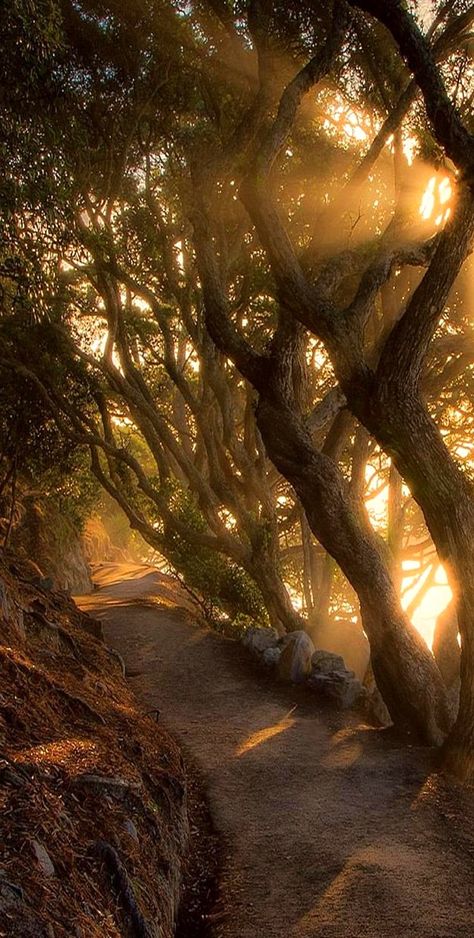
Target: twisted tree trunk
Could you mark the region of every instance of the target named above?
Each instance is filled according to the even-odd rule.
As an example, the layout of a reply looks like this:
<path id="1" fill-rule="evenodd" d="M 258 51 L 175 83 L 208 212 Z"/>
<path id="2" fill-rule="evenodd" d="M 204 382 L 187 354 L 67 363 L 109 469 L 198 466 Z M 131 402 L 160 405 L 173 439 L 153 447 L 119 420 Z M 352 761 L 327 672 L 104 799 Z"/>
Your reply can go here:
<path id="1" fill-rule="evenodd" d="M 444 685 L 435 661 L 424 642 L 402 611 L 390 568 L 390 559 L 385 546 L 373 531 L 361 500 L 353 495 L 333 460 L 316 451 L 303 424 L 284 400 L 276 395 L 266 396 L 261 391 L 257 414 L 257 421 L 269 454 L 277 467 L 292 484 L 305 509 L 310 526 L 315 535 L 339 565 L 358 594 L 364 630 L 370 642 L 372 662 L 375 678 L 394 722 L 399 727 L 412 732 L 431 744 L 441 744 L 452 722 Z"/>

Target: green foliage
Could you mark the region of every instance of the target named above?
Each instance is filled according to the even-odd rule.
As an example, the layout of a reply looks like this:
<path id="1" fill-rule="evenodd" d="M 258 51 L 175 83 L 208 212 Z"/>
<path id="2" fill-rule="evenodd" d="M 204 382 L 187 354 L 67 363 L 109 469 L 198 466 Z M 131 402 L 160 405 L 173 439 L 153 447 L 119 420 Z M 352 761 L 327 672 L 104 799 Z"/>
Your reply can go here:
<path id="1" fill-rule="evenodd" d="M 10 478 L 15 490 L 5 484 L 0 512 L 8 517 L 10 492 L 16 503 L 16 516 L 20 525 L 25 506 L 32 500 L 45 515 L 53 514 L 64 520 L 65 542 L 73 529 L 78 534 L 97 499 L 98 485 L 90 471 L 87 453 L 79 443 L 73 443 L 56 421 L 51 410 L 39 391 L 34 379 L 34 374 L 46 375 L 53 384 L 58 382 L 66 389 L 71 406 L 85 414 L 90 406 L 90 395 L 86 385 L 76 379 L 67 365 L 66 357 L 54 354 L 59 340 L 48 323 L 28 325 L 20 315 L 0 318 L 0 346 L 4 356 L 7 349 L 14 350 L 15 367 L 10 367 L 7 359 L 0 363 L 0 483 Z M 55 521 L 54 526 L 59 539 L 63 527 Z M 29 370 L 34 362 L 36 373 Z"/>
<path id="2" fill-rule="evenodd" d="M 165 531 L 163 535 L 163 544 L 167 558 L 176 568 L 184 578 L 189 587 L 197 591 L 209 605 L 211 614 L 223 612 L 235 620 L 242 616 L 265 625 L 268 619 L 262 597 L 255 583 L 243 569 L 216 551 L 200 546 L 198 550 L 193 544 L 192 533 L 206 530 L 205 521 L 196 504 L 192 495 L 175 486 L 170 505 L 176 518 L 187 526 L 190 535 L 189 539 L 173 531 Z"/>
<path id="3" fill-rule="evenodd" d="M 247 468 L 265 460 L 253 444 L 243 382 L 230 362 L 216 354 L 215 362 L 236 415 L 230 443 L 216 392 L 203 353 L 203 300 L 190 218 L 195 207 L 194 177 L 197 164 L 209 163 L 212 182 L 214 157 L 243 130 L 242 120 L 255 94 L 254 27 L 260 4 L 204 4 L 190 2 L 99 0 L 12 0 L 0 24 L 0 118 L 4 132 L 0 146 L 0 221 L 3 225 L 0 258 L 1 346 L 0 428 L 5 466 L 21 461 L 23 483 L 33 482 L 79 525 L 96 494 L 68 412 L 104 436 L 99 400 L 104 402 L 118 456 L 99 455 L 106 476 L 148 527 L 150 543 L 162 548 L 191 587 L 207 598 L 218 619 L 224 611 L 240 627 L 267 620 L 262 597 L 246 571 L 218 552 L 197 546 L 194 534 L 210 530 L 198 496 L 184 489 L 185 470 L 176 461 L 176 445 L 187 446 L 196 472 L 202 471 L 217 501 L 232 516 L 232 497 L 239 499 L 248 527 L 235 515 L 235 540 L 277 557 L 278 545 L 295 548 L 282 565 L 286 583 L 302 594 L 301 534 L 297 515 L 287 524 L 262 519 L 278 512 L 270 471 L 256 496 L 234 454 L 248 442 Z M 343 138 L 340 122 L 329 131 L 327 118 L 336 94 L 349 106 L 369 114 L 375 130 L 406 80 L 405 67 L 388 33 L 367 20 L 365 46 L 351 30 L 327 82 L 305 97 L 271 179 L 295 249 L 307 247 L 316 219 L 351 174 L 362 152 L 357 142 Z M 238 196 L 240 179 L 251 163 L 251 144 L 245 146 L 230 175 L 225 172 L 205 197 L 234 325 L 257 352 L 266 352 L 277 321 L 279 302 L 267 254 L 248 220 Z M 348 194 L 343 211 L 324 221 L 327 254 L 348 249 L 360 258 L 332 298 L 343 306 L 352 299 L 362 269 L 374 254 L 393 202 L 393 168 L 388 149 L 372 169 L 369 184 Z M 273 60 L 267 80 L 274 99 L 328 30 L 333 5 L 287 2 L 265 5 L 269 38 L 264 57 Z M 304 407 L 308 412 L 335 382 L 332 367 L 320 348 L 311 358 Z M 424 159 L 439 160 L 421 105 L 408 118 Z M 202 404 L 208 426 L 225 456 L 212 468 L 189 397 Z M 66 401 L 59 427 L 32 377 L 18 371 L 17 365 L 33 370 L 48 388 Z M 107 378 L 98 349 L 107 329 L 113 336 L 112 363 L 121 358 L 116 374 Z M 146 496 L 120 452 L 137 460 L 153 493 Z M 353 598 L 337 576 L 333 594 L 336 607 L 350 610 Z M 165 522 L 152 490 L 164 494 L 181 533 Z M 132 361 L 129 398 L 120 391 L 126 357 Z M 170 357 L 189 394 L 180 396 L 174 376 L 165 369 Z M 349 445 L 339 459 L 345 476 L 350 477 L 352 450 Z M 120 325 L 106 306 L 109 287 L 120 310 Z M 217 22 L 225 7 L 228 29 Z M 70 350 L 73 343 L 93 362 Z M 114 528 L 117 539 L 124 537 L 121 523 Z M 176 444 L 169 448 L 163 425 Z M 233 40 L 241 38 L 240 56 Z"/>

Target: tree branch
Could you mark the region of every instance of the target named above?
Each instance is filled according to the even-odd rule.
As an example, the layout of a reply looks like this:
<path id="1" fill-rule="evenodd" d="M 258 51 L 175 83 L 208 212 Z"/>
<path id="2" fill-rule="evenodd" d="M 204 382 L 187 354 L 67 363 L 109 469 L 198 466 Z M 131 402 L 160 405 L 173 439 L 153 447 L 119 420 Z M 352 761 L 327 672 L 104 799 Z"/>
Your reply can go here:
<path id="1" fill-rule="evenodd" d="M 396 41 L 414 76 L 422 92 L 428 116 L 432 124 L 436 139 L 458 168 L 463 170 L 466 179 L 472 184 L 474 180 L 474 137 L 465 127 L 458 112 L 450 100 L 448 95 L 433 53 L 415 21 L 400 0 L 349 0 L 350 5 L 369 13 L 386 26 Z"/>

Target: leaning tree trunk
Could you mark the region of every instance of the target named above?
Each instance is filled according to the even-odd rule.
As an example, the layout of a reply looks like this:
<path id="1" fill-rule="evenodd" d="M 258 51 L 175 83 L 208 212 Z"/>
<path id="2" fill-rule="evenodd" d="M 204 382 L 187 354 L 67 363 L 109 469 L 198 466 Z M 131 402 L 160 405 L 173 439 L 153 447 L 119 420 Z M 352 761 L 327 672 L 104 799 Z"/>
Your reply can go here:
<path id="1" fill-rule="evenodd" d="M 313 610 L 309 620 L 309 629 L 311 634 L 317 637 L 318 631 L 324 631 L 327 627 L 330 616 L 330 603 L 335 571 L 335 562 L 329 553 L 325 553 L 322 559 L 318 589 L 315 599 Z"/>
<path id="2" fill-rule="evenodd" d="M 433 638 L 433 653 L 448 691 L 458 681 L 460 674 L 460 647 L 458 643 L 458 624 L 456 606 L 454 599 L 437 618 Z"/>
<path id="3" fill-rule="evenodd" d="M 334 461 L 315 449 L 306 428 L 283 398 L 269 391 L 267 395 L 261 394 L 257 411 L 257 421 L 269 455 L 281 473 L 291 482 L 305 509 L 310 526 L 319 541 L 337 562 L 358 594 L 364 628 L 370 643 L 372 664 L 376 681 L 395 724 L 432 744 L 440 745 L 452 723 L 445 687 L 435 661 L 423 640 L 402 611 L 390 570 L 390 561 L 385 546 L 372 529 L 362 501 L 353 495 Z"/>
<path id="4" fill-rule="evenodd" d="M 444 750 L 446 767 L 459 778 L 472 778 L 474 774 L 474 566 L 472 562 L 473 540 L 463 545 L 466 551 L 464 569 L 462 564 L 458 565 L 460 587 L 457 607 L 459 628 L 461 636 L 461 663 L 460 672 L 461 680 L 458 715 L 453 728 L 446 742 Z"/>
<path id="5" fill-rule="evenodd" d="M 261 593 L 272 625 L 280 635 L 293 631 L 305 629 L 307 625 L 306 621 L 295 609 L 279 571 L 271 556 L 264 550 L 253 556 L 247 569 L 256 583 Z"/>
<path id="6" fill-rule="evenodd" d="M 474 774 L 474 486 L 451 456 L 436 425 L 429 414 L 417 388 L 412 386 L 399 358 L 394 358 L 391 364 L 388 358 L 383 363 L 384 377 L 361 410 L 359 400 L 349 401 L 381 445 L 388 452 L 421 508 L 441 561 L 445 566 L 456 595 L 459 631 L 461 636 L 461 686 L 458 716 L 445 747 L 446 765 L 460 777 Z"/>

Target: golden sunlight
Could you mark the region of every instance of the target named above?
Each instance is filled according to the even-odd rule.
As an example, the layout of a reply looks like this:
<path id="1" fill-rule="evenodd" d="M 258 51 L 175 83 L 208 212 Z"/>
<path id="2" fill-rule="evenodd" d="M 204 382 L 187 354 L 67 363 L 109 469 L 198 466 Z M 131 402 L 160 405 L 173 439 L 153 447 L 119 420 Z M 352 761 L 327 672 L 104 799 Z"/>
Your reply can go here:
<path id="1" fill-rule="evenodd" d="M 291 715 L 294 708 L 278 722 L 271 726 L 265 727 L 248 737 L 236 750 L 235 754 L 239 757 L 244 754 L 285 731 L 293 725 L 295 721 Z"/>
<path id="2" fill-rule="evenodd" d="M 451 206 L 447 205 L 453 197 L 453 183 L 451 179 L 448 175 L 435 174 L 430 177 L 422 196 L 419 207 L 419 213 L 423 220 L 427 221 L 433 218 L 436 228 L 447 221 L 451 213 Z"/>
<path id="3" fill-rule="evenodd" d="M 422 590 L 421 597 L 414 611 L 410 616 L 412 622 L 431 649 L 436 620 L 452 599 L 452 593 L 449 586 L 446 573 L 442 565 L 438 563 L 434 554 L 435 569 L 427 572 L 425 592 L 418 574 L 420 566 L 418 561 L 407 560 L 402 562 L 401 602 L 404 609 L 408 610 L 420 587 Z M 385 527 L 387 514 L 388 485 L 383 483 L 383 478 L 374 467 L 369 464 L 366 469 L 366 480 L 367 486 L 366 503 L 370 519 L 375 528 L 381 530 Z M 408 496 L 409 490 L 403 485 L 404 498 Z"/>
<path id="4" fill-rule="evenodd" d="M 448 584 L 446 573 L 442 565 L 438 563 L 436 567 L 433 585 L 427 589 L 412 617 L 413 624 L 425 640 L 429 647 L 432 648 L 434 632 L 437 618 L 448 605 L 452 598 L 452 592 Z M 411 594 L 409 589 L 402 600 L 402 605 L 405 609 L 410 602 Z M 402 584 L 403 589 L 405 585 L 405 579 Z"/>

